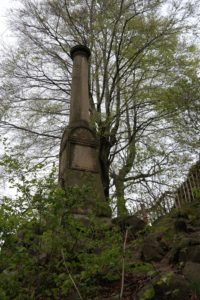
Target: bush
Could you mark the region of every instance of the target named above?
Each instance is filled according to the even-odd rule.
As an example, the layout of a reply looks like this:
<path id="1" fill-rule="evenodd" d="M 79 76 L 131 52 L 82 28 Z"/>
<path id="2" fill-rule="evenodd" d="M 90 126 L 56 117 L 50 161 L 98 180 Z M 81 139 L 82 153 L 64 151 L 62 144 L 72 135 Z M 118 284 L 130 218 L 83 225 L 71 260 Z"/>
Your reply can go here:
<path id="1" fill-rule="evenodd" d="M 0 299 L 76 299 L 80 298 L 80 294 L 84 295 L 84 299 L 88 299 L 88 295 L 98 290 L 98 286 L 104 281 L 112 281 L 120 278 L 121 264 L 121 253 L 122 243 L 120 233 L 112 226 L 103 222 L 92 215 L 84 220 L 74 217 L 73 211 L 83 205 L 83 201 L 86 201 L 87 195 L 90 191 L 87 186 L 80 189 L 76 187 L 70 188 L 65 191 L 57 187 L 55 181 L 54 170 L 49 176 L 41 180 L 32 179 L 17 183 L 20 196 L 14 201 L 6 198 L 2 204 L 0 210 L 0 221 L 2 238 L 2 244 L 0 255 Z M 71 293 L 76 293 L 73 297 Z"/>

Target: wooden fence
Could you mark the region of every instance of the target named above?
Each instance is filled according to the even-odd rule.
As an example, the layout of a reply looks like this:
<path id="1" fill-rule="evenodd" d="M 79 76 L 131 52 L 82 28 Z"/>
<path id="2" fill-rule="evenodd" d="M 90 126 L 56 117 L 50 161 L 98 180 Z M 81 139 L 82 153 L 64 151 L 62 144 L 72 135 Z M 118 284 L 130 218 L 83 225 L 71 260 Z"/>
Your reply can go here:
<path id="1" fill-rule="evenodd" d="M 176 207 L 181 207 L 183 203 L 192 202 L 198 200 L 200 195 L 199 196 L 200 188 L 200 159 L 197 163 L 190 168 L 187 178 L 176 191 L 175 196 L 175 201 Z"/>
<path id="2" fill-rule="evenodd" d="M 185 181 L 178 187 L 174 188 L 174 190 L 165 191 L 153 204 L 148 205 L 140 204 L 136 209 L 136 214 L 141 218 L 147 220 L 147 219 L 151 222 L 166 214 L 170 212 L 173 207 L 181 208 L 183 204 L 192 202 L 200 200 L 200 159 L 190 168 L 189 172 Z"/>

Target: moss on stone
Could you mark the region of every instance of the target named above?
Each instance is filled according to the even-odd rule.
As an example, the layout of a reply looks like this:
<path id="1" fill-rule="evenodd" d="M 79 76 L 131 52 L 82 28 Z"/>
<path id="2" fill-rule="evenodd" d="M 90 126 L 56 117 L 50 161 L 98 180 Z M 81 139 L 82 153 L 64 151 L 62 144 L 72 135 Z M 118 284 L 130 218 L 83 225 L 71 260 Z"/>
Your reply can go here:
<path id="1" fill-rule="evenodd" d="M 143 292 L 141 296 L 140 295 L 139 300 L 149 300 L 153 299 L 155 295 L 155 291 L 153 287 L 154 286 L 148 286 Z"/>

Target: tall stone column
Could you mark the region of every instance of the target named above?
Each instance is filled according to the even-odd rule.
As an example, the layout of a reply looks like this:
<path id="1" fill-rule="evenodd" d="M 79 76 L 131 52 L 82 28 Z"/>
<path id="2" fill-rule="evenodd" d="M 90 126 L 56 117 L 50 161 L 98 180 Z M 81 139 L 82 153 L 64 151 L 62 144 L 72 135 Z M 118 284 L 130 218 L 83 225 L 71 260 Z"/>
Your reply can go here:
<path id="1" fill-rule="evenodd" d="M 88 59 L 90 56 L 90 51 L 87 47 L 83 46 L 76 46 L 72 48 L 70 53 L 73 60 L 72 84 L 71 96 L 70 107 L 70 125 L 73 126 L 80 125 L 84 125 L 89 126 L 90 117 L 89 116 L 89 102 L 88 79 Z"/>
<path id="2" fill-rule="evenodd" d="M 89 189 L 89 195 L 86 196 L 83 206 L 77 209 L 76 213 L 86 215 L 91 212 L 98 216 L 110 217 L 111 214 L 109 206 L 105 199 L 102 182 L 101 181 L 98 148 L 98 140 L 93 129 L 90 126 L 89 101 L 88 80 L 88 60 L 90 56 L 90 51 L 86 46 L 78 45 L 73 47 L 70 52 L 73 63 L 72 81 L 70 105 L 70 116 L 69 123 L 64 132 L 61 143 L 59 167 L 59 182 L 61 187 L 65 189 L 69 187 L 80 187 L 87 186 Z"/>

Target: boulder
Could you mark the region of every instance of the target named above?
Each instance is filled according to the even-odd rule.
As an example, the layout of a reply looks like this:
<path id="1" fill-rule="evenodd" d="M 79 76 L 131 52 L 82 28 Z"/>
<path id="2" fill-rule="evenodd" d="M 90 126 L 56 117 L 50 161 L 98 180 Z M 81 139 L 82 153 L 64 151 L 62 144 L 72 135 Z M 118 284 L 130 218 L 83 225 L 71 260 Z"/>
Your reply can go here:
<path id="1" fill-rule="evenodd" d="M 137 217 L 138 216 L 133 215 L 131 216 L 127 216 L 114 218 L 112 221 L 114 224 L 118 225 L 123 232 L 128 228 L 130 233 L 135 236 L 136 233 L 140 231 L 144 230 L 145 226 L 145 222 Z"/>
<path id="2" fill-rule="evenodd" d="M 188 280 L 189 281 L 193 284 L 195 284 L 200 285 L 200 263 L 196 263 L 189 261 L 188 262 L 187 261 L 183 270 L 183 273 Z"/>
<path id="3" fill-rule="evenodd" d="M 184 277 L 180 275 L 176 274 L 169 272 L 171 273 L 166 273 L 162 274 L 160 278 L 154 285 L 155 297 L 154 296 L 153 300 L 188 300 L 190 295 L 191 290 L 190 289 L 190 285 Z"/>
<path id="4" fill-rule="evenodd" d="M 141 257 L 144 261 L 148 262 L 152 261 L 157 262 L 162 260 L 162 259 L 165 255 L 168 249 L 167 245 L 164 241 L 160 236 L 160 234 L 150 234 L 148 237 L 144 238 L 144 240 L 141 249 Z"/>
<path id="5" fill-rule="evenodd" d="M 169 263 L 171 264 L 175 264 L 179 262 L 193 261 L 194 262 L 200 263 L 200 243 L 199 236 L 195 235 L 196 236 L 187 237 L 187 236 L 182 238 L 180 241 L 174 244 L 169 254 Z"/>
<path id="6" fill-rule="evenodd" d="M 174 222 L 174 228 L 176 232 L 186 232 L 188 231 L 187 226 L 186 220 L 182 218 L 177 218 Z"/>
<path id="7" fill-rule="evenodd" d="M 183 276 L 175 274 L 172 272 L 167 272 L 169 273 L 164 273 L 159 276 L 159 278 L 156 278 L 142 288 L 137 295 L 136 299 L 139 300 L 188 300 L 190 296 L 191 292 L 189 283 L 185 280 Z"/>
<path id="8" fill-rule="evenodd" d="M 184 262 L 188 261 L 200 263 L 200 245 L 195 245 L 197 246 L 189 246 L 191 247 L 181 249 L 179 255 L 179 261 L 183 261 Z"/>

